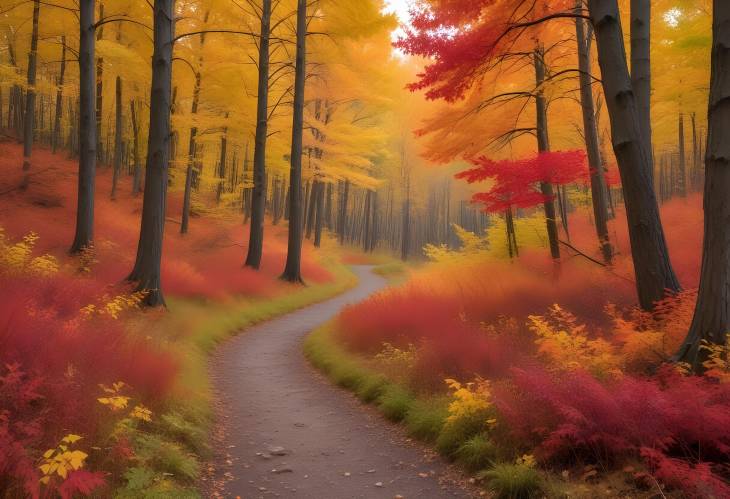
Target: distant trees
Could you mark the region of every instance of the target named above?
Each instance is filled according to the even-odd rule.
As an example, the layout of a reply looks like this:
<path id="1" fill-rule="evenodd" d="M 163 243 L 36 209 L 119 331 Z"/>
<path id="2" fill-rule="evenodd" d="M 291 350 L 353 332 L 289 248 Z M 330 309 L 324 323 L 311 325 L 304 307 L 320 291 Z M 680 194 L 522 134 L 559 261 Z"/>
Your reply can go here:
<path id="1" fill-rule="evenodd" d="M 37 59 L 40 0 L 34 0 L 33 7 L 31 43 L 28 56 L 27 85 L 24 121 L 23 148 L 23 170 L 29 170 L 31 167 L 31 158 L 34 134 L 34 124 L 35 112 Z"/>

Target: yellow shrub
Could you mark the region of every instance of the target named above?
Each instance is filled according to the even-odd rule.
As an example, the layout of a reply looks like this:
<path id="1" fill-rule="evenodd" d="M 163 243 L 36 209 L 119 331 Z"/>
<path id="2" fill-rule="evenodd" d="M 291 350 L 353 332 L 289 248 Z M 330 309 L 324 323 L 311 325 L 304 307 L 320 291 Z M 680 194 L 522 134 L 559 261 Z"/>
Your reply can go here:
<path id="1" fill-rule="evenodd" d="M 452 391 L 452 400 L 448 407 L 448 412 L 447 423 L 472 416 L 487 411 L 492 407 L 491 396 L 491 388 L 488 380 L 478 378 L 473 382 L 464 384 L 452 379 L 444 380 Z M 494 423 L 491 419 L 488 423 L 492 424 Z"/>
<path id="2" fill-rule="evenodd" d="M 39 481 L 44 484 L 48 484 L 50 480 L 54 475 L 58 475 L 62 480 L 66 479 L 69 472 L 77 470 L 82 468 L 88 455 L 80 450 L 71 450 L 70 446 L 74 444 L 83 437 L 73 434 L 69 434 L 62 439 L 57 448 L 47 450 L 44 454 L 39 468 L 44 475 Z"/>
<path id="3" fill-rule="evenodd" d="M 722 383 L 730 383 L 730 336 L 728 336 L 725 345 L 712 345 L 708 343 L 703 344 L 702 348 L 708 352 L 708 359 L 702 364 L 707 370 L 705 374 L 717 380 Z"/>
<path id="4" fill-rule="evenodd" d="M 33 258 L 33 252 L 34 246 L 38 239 L 38 235 L 32 232 L 27 235 L 19 242 L 12 244 L 6 239 L 3 229 L 0 227 L 0 270 L 14 274 L 27 273 L 42 276 L 48 276 L 58 272 L 59 268 L 57 260 L 52 255 L 44 255 Z"/>
<path id="5" fill-rule="evenodd" d="M 620 359 L 611 343 L 600 338 L 589 339 L 585 325 L 578 324 L 576 317 L 556 305 L 551 308 L 546 316 L 529 316 L 528 326 L 537 336 L 536 343 L 539 348 L 539 352 L 549 363 L 551 367 L 557 370 L 573 370 L 581 368 L 589 371 L 598 376 L 620 375 Z"/>

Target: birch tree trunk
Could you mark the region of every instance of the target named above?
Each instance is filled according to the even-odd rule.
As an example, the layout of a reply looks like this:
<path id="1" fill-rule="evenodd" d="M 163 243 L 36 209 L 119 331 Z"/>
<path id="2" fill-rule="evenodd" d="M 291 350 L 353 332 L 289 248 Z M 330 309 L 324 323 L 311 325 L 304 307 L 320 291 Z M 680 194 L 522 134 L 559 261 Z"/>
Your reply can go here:
<path id="1" fill-rule="evenodd" d="M 70 250 L 72 254 L 78 253 L 93 245 L 94 220 L 94 205 L 96 162 L 96 126 L 94 86 L 95 82 L 93 69 L 95 53 L 95 28 L 94 24 L 95 10 L 95 0 L 80 0 L 79 82 L 79 164 L 76 225 L 74 240 Z"/>
<path id="2" fill-rule="evenodd" d="M 699 372 L 708 353 L 702 347 L 703 341 L 717 345 L 725 344 L 730 327 L 730 227 L 727 222 L 730 217 L 730 141 L 729 135 L 730 127 L 730 3 L 724 0 L 713 0 L 713 34 L 707 144 L 705 161 L 704 218 L 704 231 L 703 254 L 698 297 L 693 320 L 687 338 L 677 354 L 678 360 L 690 363 Z"/>
<path id="3" fill-rule="evenodd" d="M 172 78 L 172 58 L 174 31 L 173 8 L 174 0 L 154 0 L 154 47 L 152 61 L 152 78 L 150 98 L 150 113 L 145 182 L 140 235 L 135 265 L 127 280 L 137 283 L 137 290 L 146 292 L 145 303 L 149 306 L 165 305 L 161 287 L 161 266 L 168 178 L 168 167 L 170 143 L 171 84 Z"/>
<path id="4" fill-rule="evenodd" d="M 292 137 L 291 154 L 289 210 L 288 245 L 287 258 L 285 268 L 281 278 L 286 281 L 299 283 L 303 282 L 301 275 L 301 255 L 304 208 L 302 204 L 302 170 L 303 136 L 303 121 L 306 77 L 306 47 L 307 25 L 307 0 L 298 0 L 297 5 L 296 61 L 295 72 Z"/>
<path id="5" fill-rule="evenodd" d="M 270 42 L 271 0 L 262 0 L 262 8 L 259 46 L 257 105 L 257 118 L 255 136 L 253 173 L 253 187 L 251 191 L 250 228 L 248 250 L 245 265 L 255 269 L 259 269 L 263 252 L 264 224 L 266 201 L 266 149 L 268 129 L 269 61 L 270 56 L 269 49 Z"/>
<path id="6" fill-rule="evenodd" d="M 679 291 L 680 285 L 672 268 L 650 174 L 651 154 L 641 131 L 640 118 L 629 74 L 617 0 L 588 0 L 591 20 L 595 30 L 604 92 L 611 124 L 612 142 L 622 180 L 639 304 L 646 310 L 652 309 L 656 301 L 661 300 L 667 291 Z"/>

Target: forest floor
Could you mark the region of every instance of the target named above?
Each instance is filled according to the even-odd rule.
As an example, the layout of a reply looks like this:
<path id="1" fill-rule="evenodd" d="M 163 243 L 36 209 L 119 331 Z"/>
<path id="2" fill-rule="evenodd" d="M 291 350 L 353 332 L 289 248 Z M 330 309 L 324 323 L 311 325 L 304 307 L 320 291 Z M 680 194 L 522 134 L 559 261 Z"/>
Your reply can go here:
<path id="1" fill-rule="evenodd" d="M 386 285 L 385 279 L 372 273 L 370 266 L 357 266 L 355 270 L 360 281 L 357 287 L 337 297 L 256 326 L 222 345 L 212 362 L 213 377 L 219 401 L 219 426 L 214 445 L 217 450 L 216 462 L 209 467 L 204 481 L 209 497 L 361 497 L 374 498 L 413 497 L 429 498 L 450 497 L 471 497 L 475 494 L 463 477 L 434 453 L 406 438 L 400 429 L 386 422 L 373 411 L 367 410 L 350 394 L 333 386 L 310 366 L 302 353 L 303 339 L 309 332 L 328 321 L 347 305 L 362 300 Z"/>

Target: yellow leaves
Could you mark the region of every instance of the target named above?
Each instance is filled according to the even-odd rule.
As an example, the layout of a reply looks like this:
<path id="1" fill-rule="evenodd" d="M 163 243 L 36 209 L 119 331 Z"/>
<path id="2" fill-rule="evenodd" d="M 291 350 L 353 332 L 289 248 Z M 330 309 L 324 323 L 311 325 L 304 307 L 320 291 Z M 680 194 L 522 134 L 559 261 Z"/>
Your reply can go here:
<path id="1" fill-rule="evenodd" d="M 452 393 L 452 400 L 448 407 L 448 412 L 447 423 L 452 423 L 460 419 L 477 415 L 488 410 L 492 407 L 490 385 L 488 380 L 478 378 L 473 382 L 463 384 L 453 379 L 446 379 L 445 381 Z M 497 423 L 495 419 L 489 419 L 485 421 L 489 426 L 493 426 Z"/>
<path id="2" fill-rule="evenodd" d="M 584 325 L 578 325 L 575 317 L 555 304 L 549 311 L 547 316 L 529 316 L 528 327 L 538 336 L 535 341 L 539 348 L 539 352 L 549 363 L 553 369 L 570 371 L 581 368 L 585 369 L 598 376 L 619 376 L 621 363 L 613 345 L 607 341 L 600 338 L 590 339 Z"/>
<path id="3" fill-rule="evenodd" d="M 715 379 L 722 383 L 730 383 L 730 336 L 728 336 L 725 345 L 714 345 L 705 341 L 701 347 L 704 350 L 708 353 L 708 358 L 702 365 L 706 370 L 705 375 Z"/>
<path id="4" fill-rule="evenodd" d="M 534 455 L 529 454 L 525 454 L 516 459 L 516 464 L 520 466 L 524 466 L 528 468 L 535 468 L 537 463 Z"/>
<path id="5" fill-rule="evenodd" d="M 103 301 L 100 305 L 90 304 L 82 308 L 81 312 L 85 317 L 89 318 L 95 315 L 100 315 L 109 317 L 113 319 L 117 319 L 126 311 L 133 309 L 138 308 L 145 296 L 145 292 L 137 292 L 127 295 L 118 295 L 111 298 L 104 296 Z"/>
<path id="6" fill-rule="evenodd" d="M 107 406 L 113 411 L 119 411 L 128 407 L 131 397 L 126 395 L 122 394 L 123 389 L 129 387 L 123 382 L 119 381 L 114 383 L 109 387 L 105 385 L 99 385 L 108 396 L 97 398 L 100 403 Z M 136 404 L 129 414 L 130 417 L 143 421 L 150 422 L 152 414 L 151 410 L 141 404 Z"/>
<path id="7" fill-rule="evenodd" d="M 79 450 L 71 450 L 69 446 L 71 446 L 83 438 L 75 434 L 69 434 L 63 438 L 57 448 L 47 450 L 43 455 L 41 463 L 38 467 L 44 475 L 39 481 L 43 484 L 48 484 L 55 474 L 63 480 L 67 478 L 69 472 L 83 468 L 88 454 Z"/>
<path id="8" fill-rule="evenodd" d="M 152 413 L 149 409 L 144 406 L 140 404 L 140 405 L 135 406 L 133 410 L 130 414 L 131 417 L 139 419 L 147 422 L 151 422 L 151 417 Z"/>
<path id="9" fill-rule="evenodd" d="M 101 404 L 106 405 L 113 411 L 121 410 L 127 407 L 130 397 L 120 394 L 121 390 L 126 386 L 124 382 L 113 383 L 112 387 L 108 387 L 102 384 L 100 386 L 105 393 L 110 394 L 108 397 L 102 397 L 97 399 Z"/>
<path id="10" fill-rule="evenodd" d="M 39 238 L 36 233 L 31 232 L 24 237 L 21 241 L 14 244 L 9 244 L 5 236 L 4 231 L 0 227 L 0 270 L 15 274 L 22 273 L 26 273 L 39 276 L 49 276 L 58 272 L 59 266 L 56 258 L 50 255 L 44 255 L 33 258 L 32 255 L 35 244 Z"/>

